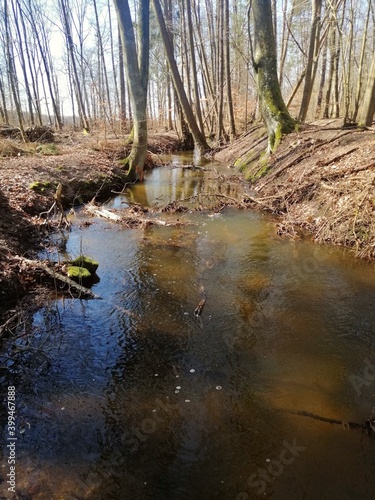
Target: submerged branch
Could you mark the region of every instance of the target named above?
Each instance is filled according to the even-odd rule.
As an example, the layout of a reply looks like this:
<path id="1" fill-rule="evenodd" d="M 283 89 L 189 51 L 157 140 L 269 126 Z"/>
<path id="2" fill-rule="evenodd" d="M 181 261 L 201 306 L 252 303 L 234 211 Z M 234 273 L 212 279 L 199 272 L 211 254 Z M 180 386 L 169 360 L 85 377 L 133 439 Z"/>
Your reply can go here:
<path id="1" fill-rule="evenodd" d="M 348 430 L 351 428 L 360 428 L 369 435 L 375 436 L 375 419 L 373 415 L 363 423 L 342 420 L 329 418 L 314 414 L 310 412 L 299 410 L 292 410 L 279 408 L 275 408 L 276 411 L 288 413 L 311 418 L 332 424 L 342 425 L 344 429 Z"/>

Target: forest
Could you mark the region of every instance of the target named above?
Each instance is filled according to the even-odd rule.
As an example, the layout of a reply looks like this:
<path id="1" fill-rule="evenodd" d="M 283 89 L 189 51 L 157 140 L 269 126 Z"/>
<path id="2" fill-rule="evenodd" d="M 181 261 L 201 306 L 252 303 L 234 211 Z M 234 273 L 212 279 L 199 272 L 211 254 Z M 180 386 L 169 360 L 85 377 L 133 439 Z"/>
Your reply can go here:
<path id="1" fill-rule="evenodd" d="M 6 0 L 1 3 L 0 118 L 4 124 L 18 126 L 21 132 L 30 125 L 48 125 L 57 130 L 70 125 L 88 130 L 99 128 L 120 134 L 130 133 L 134 111 L 131 102 L 129 60 L 124 53 L 120 34 L 126 10 L 131 18 L 124 40 L 128 47 L 133 33 L 136 53 L 145 43 L 143 56 L 149 63 L 149 72 L 144 64 L 138 71 L 149 74 L 147 112 L 150 129 L 175 130 L 187 141 L 186 109 L 182 113 L 182 89 L 199 131 L 216 144 L 223 144 L 247 130 L 260 115 L 256 65 L 259 58 L 259 28 L 272 30 L 268 39 L 274 38 L 275 64 L 283 98 L 292 117 L 300 122 L 322 118 L 342 118 L 344 124 L 370 125 L 373 113 L 375 8 L 372 0 L 277 0 L 262 2 L 196 0 L 164 1 L 132 3 L 95 0 L 46 2 L 35 0 Z M 258 21 L 263 14 L 269 21 L 269 27 Z M 124 15 L 119 15 L 120 25 L 116 14 L 116 6 Z M 176 84 L 176 77 L 183 83 L 181 90 Z"/>
<path id="2" fill-rule="evenodd" d="M 0 377 L 2 446 L 0 456 L 0 498 L 40 500 L 211 500 L 350 498 L 364 500 L 375 498 L 374 308 L 375 292 L 375 1 L 363 0 L 0 0 Z"/>

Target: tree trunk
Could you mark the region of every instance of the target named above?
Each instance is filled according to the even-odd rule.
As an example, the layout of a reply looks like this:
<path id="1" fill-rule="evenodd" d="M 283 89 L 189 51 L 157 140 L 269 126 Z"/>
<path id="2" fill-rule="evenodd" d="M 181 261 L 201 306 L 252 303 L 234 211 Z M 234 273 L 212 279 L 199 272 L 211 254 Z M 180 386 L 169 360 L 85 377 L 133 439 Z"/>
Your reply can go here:
<path id="1" fill-rule="evenodd" d="M 120 94 L 120 129 L 123 133 L 126 129 L 126 118 L 127 120 L 126 111 L 126 92 L 125 77 L 124 58 L 122 45 L 121 38 L 120 30 L 118 27 L 118 35 L 119 41 L 118 39 L 119 53 L 119 64 L 118 62 L 119 70 Z"/>
<path id="2" fill-rule="evenodd" d="M 295 122 L 291 117 L 286 107 L 282 97 L 277 74 L 277 65 L 272 18 L 271 0 L 254 0 L 253 5 L 254 27 L 254 42 L 253 65 L 256 77 L 261 113 L 268 132 L 268 147 L 269 151 L 275 150 L 283 134 L 287 134 L 295 130 Z"/>
<path id="3" fill-rule="evenodd" d="M 375 52 L 374 54 L 371 69 L 368 80 L 365 94 L 363 103 L 360 111 L 358 123 L 361 126 L 371 126 L 375 112 Z"/>
<path id="4" fill-rule="evenodd" d="M 67 46 L 70 56 L 72 71 L 73 80 L 78 107 L 83 128 L 89 132 L 90 128 L 89 121 L 86 112 L 83 96 L 81 85 L 82 82 L 79 81 L 78 71 L 76 62 L 75 51 L 71 27 L 71 21 L 69 17 L 69 13 L 70 9 L 67 3 L 67 0 L 59 0 L 61 13 L 63 22 Z"/>
<path id="5" fill-rule="evenodd" d="M 229 41 L 230 31 L 229 6 L 229 0 L 224 0 L 225 18 L 225 61 L 226 73 L 227 95 L 228 107 L 229 123 L 230 137 L 233 141 L 236 135 L 234 114 L 232 93 L 231 76 L 230 51 L 230 45 Z"/>
<path id="6" fill-rule="evenodd" d="M 17 77 L 16 70 L 14 63 L 15 58 L 13 52 L 12 37 L 9 19 L 8 2 L 7 0 L 4 0 L 4 22 L 6 41 L 7 70 L 11 89 L 14 102 L 16 109 L 21 136 L 25 143 L 27 139 L 24 132 L 23 117 L 19 93 L 18 81 Z"/>
<path id="7" fill-rule="evenodd" d="M 194 139 L 195 147 L 201 151 L 208 150 L 209 147 L 204 136 L 198 126 L 194 115 L 188 100 L 177 66 L 174 56 L 173 49 L 170 40 L 161 8 L 159 0 L 153 0 L 153 4 L 163 40 L 166 49 L 167 57 L 175 89 L 186 119 Z"/>
<path id="8" fill-rule="evenodd" d="M 322 60 L 321 74 L 318 93 L 317 104 L 315 114 L 315 118 L 318 119 L 320 118 L 323 99 L 323 94 L 325 83 L 326 76 L 327 62 L 328 41 L 326 39 L 323 51 Z"/>
<path id="9" fill-rule="evenodd" d="M 8 115 L 7 106 L 5 95 L 3 80 L 2 79 L 0 74 L 0 89 L 1 101 L 2 105 L 0 107 L 2 111 L 1 114 L 3 120 L 5 124 L 9 124 L 9 119 Z"/>
<path id="10" fill-rule="evenodd" d="M 108 75 L 106 64 L 102 37 L 96 0 L 93 0 L 94 11 L 95 15 L 96 26 L 98 41 L 98 47 L 99 57 L 101 61 L 102 70 L 104 83 L 103 84 L 104 88 L 102 99 L 103 102 L 104 120 L 106 116 L 109 122 L 113 127 L 113 117 L 110 92 L 109 88 Z M 107 102 L 107 106 L 105 106 L 105 99 Z M 111 40 L 113 36 L 110 34 Z"/>
<path id="11" fill-rule="evenodd" d="M 368 6 L 366 18 L 363 35 L 362 42 L 359 65 L 359 69 L 357 79 L 357 85 L 354 106 L 353 121 L 356 122 L 359 109 L 359 105 L 363 83 L 362 78 L 364 66 L 364 62 L 366 49 L 366 44 L 368 33 L 368 28 L 370 16 L 372 0 L 368 0 Z"/>
<path id="12" fill-rule="evenodd" d="M 129 178 L 136 180 L 143 180 L 143 172 L 147 151 L 147 96 L 149 69 L 149 0 L 143 0 L 139 3 L 138 38 L 140 43 L 137 51 L 133 26 L 128 0 L 115 0 L 116 9 L 121 36 L 123 50 L 131 103 L 133 114 L 133 143 L 131 152 L 126 160 Z"/>
<path id="13" fill-rule="evenodd" d="M 306 69 L 304 90 L 298 119 L 302 122 L 304 122 L 306 118 L 314 84 L 314 76 L 315 72 L 313 71 L 319 49 L 320 20 L 322 0 L 312 0 L 312 25 L 310 33 L 310 37 L 308 57 Z"/>
<path id="14" fill-rule="evenodd" d="M 204 134 L 204 129 L 201 108 L 199 90 L 198 81 L 198 77 L 194 45 L 193 32 L 191 5 L 191 0 L 186 0 L 186 4 L 188 25 L 188 33 L 191 62 L 193 80 L 194 96 L 196 113 L 198 120 L 200 131 Z"/>

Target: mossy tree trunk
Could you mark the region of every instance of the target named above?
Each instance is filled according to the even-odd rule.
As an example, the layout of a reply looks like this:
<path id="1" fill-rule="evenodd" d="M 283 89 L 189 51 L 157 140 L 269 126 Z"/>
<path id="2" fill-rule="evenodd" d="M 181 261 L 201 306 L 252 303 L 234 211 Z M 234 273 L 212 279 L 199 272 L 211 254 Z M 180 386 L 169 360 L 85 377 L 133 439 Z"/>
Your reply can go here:
<path id="1" fill-rule="evenodd" d="M 282 136 L 295 130 L 296 123 L 289 114 L 282 97 L 277 72 L 276 44 L 273 27 L 272 16 L 271 0 L 253 0 L 252 6 L 254 25 L 254 40 L 253 65 L 256 77 L 261 113 L 268 132 L 268 145 L 269 151 L 275 150 Z"/>
<path id="2" fill-rule="evenodd" d="M 149 72 L 149 26 L 150 4 L 149 0 L 140 0 L 138 8 L 138 35 L 139 45 L 137 50 L 137 48 L 131 15 L 128 0 L 115 0 L 115 3 L 123 49 L 126 73 L 129 84 L 129 89 L 133 118 L 133 143 L 131 151 L 126 161 L 128 168 L 128 177 L 134 180 L 140 179 L 143 180 L 143 172 L 147 151 L 147 95 Z"/>

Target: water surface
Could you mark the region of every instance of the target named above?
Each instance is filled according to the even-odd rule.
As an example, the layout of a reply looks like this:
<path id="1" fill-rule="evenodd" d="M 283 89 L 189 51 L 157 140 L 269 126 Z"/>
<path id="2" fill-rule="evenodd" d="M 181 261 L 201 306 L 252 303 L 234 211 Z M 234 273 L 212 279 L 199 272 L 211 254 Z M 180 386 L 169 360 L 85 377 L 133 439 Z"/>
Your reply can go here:
<path id="1" fill-rule="evenodd" d="M 339 420 L 365 421 L 375 405 L 375 372 L 368 372 L 368 363 L 374 363 L 374 327 L 375 269 L 371 264 L 356 261 L 345 251 L 316 246 L 307 239 L 295 243 L 275 238 L 274 222 L 261 213 L 228 209 L 217 214 L 206 211 L 161 216 L 169 220 L 179 217 L 187 225 L 131 230 L 78 213 L 65 252 L 75 258 L 81 251 L 99 261 L 100 282 L 93 287 L 103 300 L 58 299 L 47 304 L 19 328 L 16 349 L 26 349 L 20 354 L 10 347 L 3 364 L 9 369 L 0 371 L 3 395 L 8 384 L 16 385 L 18 411 L 17 482 L 20 492 L 34 499 L 145 499 L 160 500 L 273 498 L 278 499 L 369 499 L 375 497 L 375 442 L 357 430 L 345 431 L 343 427 L 279 410 L 301 410 Z M 241 187 L 212 179 L 219 174 L 231 175 L 231 170 L 216 166 L 217 171 L 197 171 L 165 168 L 152 171 L 142 185 L 108 203 L 108 207 L 120 210 L 130 202 L 162 206 L 178 198 L 195 207 L 197 193 L 221 193 L 234 198 Z M 202 285 L 208 297 L 200 319 L 194 316 Z M 7 471 L 5 447 L 1 473 L 4 482 Z M 174 157 L 174 163 L 191 163 L 191 157 Z M 6 482 L 1 483 L 0 492 L 6 495 Z M 92 224 L 87 227 L 80 223 L 88 219 Z"/>

